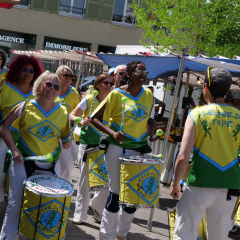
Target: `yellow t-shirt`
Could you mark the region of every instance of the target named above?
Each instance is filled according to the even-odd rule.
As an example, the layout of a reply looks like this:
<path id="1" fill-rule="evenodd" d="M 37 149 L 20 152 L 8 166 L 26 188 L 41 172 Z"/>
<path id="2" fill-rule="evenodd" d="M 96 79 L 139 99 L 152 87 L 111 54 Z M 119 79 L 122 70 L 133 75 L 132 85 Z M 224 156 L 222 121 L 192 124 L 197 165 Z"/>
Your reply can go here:
<path id="1" fill-rule="evenodd" d="M 122 131 L 126 134 L 123 145 L 117 141 L 109 136 L 107 138 L 109 142 L 120 147 L 132 149 L 141 147 L 147 144 L 147 138 L 148 134 L 147 129 L 147 123 L 151 114 L 153 110 L 153 95 L 151 91 L 142 87 L 142 89 L 138 96 L 135 98 L 125 92 L 120 88 L 118 88 L 110 93 L 108 95 L 94 112 L 92 116 L 100 109 L 106 104 L 104 114 L 102 119 L 104 124 L 107 125 L 116 132 L 120 131 L 121 125 L 123 105 L 122 101 L 122 97 L 128 97 L 125 108 L 124 127 L 124 131 Z"/>
<path id="2" fill-rule="evenodd" d="M 46 113 L 38 103 L 34 100 L 28 100 L 24 108 L 22 113 L 18 119 L 12 124 L 14 128 L 18 128 L 20 136 L 18 140 L 18 147 L 24 156 L 39 156 L 46 155 L 50 152 L 53 156 L 53 161 L 55 162 L 59 159 L 59 155 L 61 151 L 61 147 L 59 143 L 60 138 L 62 139 L 66 139 L 69 133 L 70 128 L 69 123 L 69 116 L 67 112 L 66 108 L 59 104 L 53 109 L 50 112 Z"/>
<path id="3" fill-rule="evenodd" d="M 187 182 L 188 185 L 199 187 L 214 188 L 225 188 L 240 189 L 240 169 L 237 156 L 237 153 L 240 146 L 240 111 L 233 107 L 223 104 L 211 104 L 195 108 L 189 113 L 194 123 L 196 131 L 196 138 L 193 152 L 192 165 Z"/>
<path id="4" fill-rule="evenodd" d="M 66 107 L 66 108 L 69 114 L 70 113 L 75 109 L 75 107 L 78 105 L 80 97 L 79 94 L 74 87 L 70 86 L 70 90 L 63 96 L 59 95 L 58 96 L 55 100 L 55 102 L 59 103 Z"/>
<path id="5" fill-rule="evenodd" d="M 1 71 L 0 74 L 0 86 L 2 82 L 5 78 L 8 71 L 8 69 L 5 69 Z"/>

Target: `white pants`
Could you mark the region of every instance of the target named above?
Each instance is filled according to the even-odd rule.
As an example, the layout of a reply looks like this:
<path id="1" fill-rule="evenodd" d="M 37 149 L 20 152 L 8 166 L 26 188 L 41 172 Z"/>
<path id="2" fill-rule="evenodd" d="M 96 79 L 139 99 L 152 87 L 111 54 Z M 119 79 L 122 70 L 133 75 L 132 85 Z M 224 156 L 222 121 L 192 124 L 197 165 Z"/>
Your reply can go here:
<path id="1" fill-rule="evenodd" d="M 0 203 L 4 200 L 4 196 L 5 186 L 6 173 L 3 172 L 4 165 L 6 153 L 8 151 L 8 147 L 7 146 L 2 138 L 0 138 Z"/>
<path id="2" fill-rule="evenodd" d="M 134 217 L 134 213 L 130 214 L 121 209 L 117 212 L 110 212 L 104 208 L 103 215 L 100 228 L 99 236 L 101 240 L 114 240 L 117 235 L 122 236 L 126 236 L 130 229 L 132 221 Z M 120 189 L 120 169 L 121 163 L 119 157 L 123 157 L 123 148 L 110 144 L 105 156 L 106 165 L 109 176 L 109 191 L 119 195 Z M 138 151 L 126 149 L 125 155 L 133 155 L 131 156 L 141 155 Z"/>
<path id="3" fill-rule="evenodd" d="M 78 160 L 79 150 L 79 144 L 78 146 L 74 140 L 73 139 L 71 150 L 73 161 L 73 162 L 78 164 Z"/>
<path id="4" fill-rule="evenodd" d="M 62 148 L 61 152 L 59 156 L 60 172 L 60 177 L 72 183 L 72 180 L 71 175 L 74 167 L 72 154 L 72 150 L 71 148 L 74 147 L 72 143 L 70 149 L 63 149 L 62 144 L 61 140 L 61 148 Z"/>
<path id="5" fill-rule="evenodd" d="M 191 186 L 187 186 L 183 193 L 181 198 L 177 205 L 177 213 L 174 232 L 174 240 L 195 240 L 198 238 L 199 226 L 201 221 L 206 213 L 208 240 L 226 240 L 232 225 L 231 215 L 236 201 L 236 197 L 230 197 L 233 198 L 229 201 L 227 201 L 227 193 L 228 189 L 204 188 L 195 187 Z"/>
<path id="6" fill-rule="evenodd" d="M 20 214 L 21 210 L 22 200 L 23 196 L 24 186 L 23 182 L 27 177 L 24 165 L 23 163 L 18 163 L 14 161 L 12 161 L 10 166 L 9 173 L 9 198 L 8 205 L 1 232 L 0 236 L 0 240 L 14 240 L 16 237 Z M 35 175 L 52 175 L 52 172 L 44 171 L 39 171 L 39 170 L 35 172 Z M 52 164 L 46 163 L 38 163 L 40 162 L 36 163 L 42 168 L 50 168 Z M 55 171 L 58 176 L 59 176 L 60 172 L 58 161 L 55 166 Z"/>
<path id="7" fill-rule="evenodd" d="M 77 194 L 77 198 L 75 207 L 74 218 L 81 219 L 79 220 L 85 221 L 87 218 L 87 212 L 89 205 L 90 195 L 91 193 L 89 189 L 89 182 L 88 167 L 88 163 L 82 161 L 83 156 L 85 151 L 87 147 L 87 144 L 80 144 L 79 157 L 80 157 L 79 162 L 79 167 L 80 173 L 79 184 Z M 92 207 L 96 209 L 98 213 L 102 215 L 103 210 L 108 196 L 109 195 L 109 191 L 105 189 L 101 189 L 99 192 L 95 192 L 94 198 L 92 199 L 91 203 L 90 203 Z"/>

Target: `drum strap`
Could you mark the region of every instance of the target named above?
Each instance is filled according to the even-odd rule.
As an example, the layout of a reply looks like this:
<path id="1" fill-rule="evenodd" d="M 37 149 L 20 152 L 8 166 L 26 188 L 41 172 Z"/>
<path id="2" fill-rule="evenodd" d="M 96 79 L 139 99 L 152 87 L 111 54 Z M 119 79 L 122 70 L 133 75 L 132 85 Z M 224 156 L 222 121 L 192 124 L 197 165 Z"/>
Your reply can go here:
<path id="1" fill-rule="evenodd" d="M 35 164 L 35 161 L 31 160 L 29 161 L 24 161 L 24 164 L 27 176 L 28 177 L 35 175 L 35 171 L 38 170 L 44 171 L 48 171 L 52 172 L 53 176 L 56 176 L 55 169 L 54 171 L 55 165 L 55 163 L 53 163 L 53 166 L 51 168 L 47 169 L 40 168 L 40 167 Z"/>

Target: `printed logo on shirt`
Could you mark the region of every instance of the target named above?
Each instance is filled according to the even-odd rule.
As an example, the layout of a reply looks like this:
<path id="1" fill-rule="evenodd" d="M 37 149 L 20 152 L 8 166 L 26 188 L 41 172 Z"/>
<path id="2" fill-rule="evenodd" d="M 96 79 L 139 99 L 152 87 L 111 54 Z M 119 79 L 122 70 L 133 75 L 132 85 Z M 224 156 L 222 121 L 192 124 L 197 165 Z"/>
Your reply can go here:
<path id="1" fill-rule="evenodd" d="M 151 204 L 158 198 L 159 186 L 159 172 L 154 166 L 150 166 L 142 172 L 138 174 L 132 178 L 128 181 L 126 183 L 141 199 L 145 201 L 145 203 L 140 203 L 143 204 Z"/>
<path id="2" fill-rule="evenodd" d="M 69 209 L 60 202 L 58 200 L 54 199 L 54 200 L 48 202 L 25 210 L 24 211 L 28 219 L 32 225 L 33 226 L 29 226 L 28 232 L 34 236 L 35 228 L 37 228 L 38 233 L 39 233 L 46 238 L 49 239 L 57 234 L 63 227 L 66 223 L 68 215 Z M 39 216 L 37 223 L 36 222 L 36 216 Z M 21 225 L 20 223 L 20 227 L 21 229 Z"/>
<path id="3" fill-rule="evenodd" d="M 125 117 L 128 117 L 133 119 L 138 122 L 140 122 L 146 118 L 149 114 L 149 110 L 145 107 L 139 104 L 135 104 L 135 105 L 128 109 L 125 113 Z"/>
<path id="4" fill-rule="evenodd" d="M 68 113 L 72 108 L 63 101 L 59 101 L 58 103 L 65 107 L 67 109 Z"/>
<path id="5" fill-rule="evenodd" d="M 88 158 L 89 162 L 90 165 L 91 163 L 90 171 L 95 177 L 93 175 L 93 178 L 90 176 L 90 180 L 91 178 L 93 180 L 94 177 L 96 179 L 96 183 L 98 180 L 99 184 L 97 185 L 107 185 L 105 184 L 109 183 L 108 174 L 105 161 L 104 158 L 104 154 L 102 154 L 98 157 L 97 156 L 97 152 L 94 152 L 96 153 L 92 153 Z M 98 158 L 95 161 L 91 158 L 94 158 L 95 155 Z M 94 161 L 93 164 L 92 164 L 92 160 Z M 100 179 L 97 179 L 98 178 Z M 91 186 L 91 183 L 90 184 Z"/>
<path id="6" fill-rule="evenodd" d="M 60 132 L 56 126 L 55 126 L 50 122 L 46 120 L 28 129 L 28 131 L 38 138 L 39 139 L 44 142 L 46 142 L 49 138 L 56 137 Z"/>

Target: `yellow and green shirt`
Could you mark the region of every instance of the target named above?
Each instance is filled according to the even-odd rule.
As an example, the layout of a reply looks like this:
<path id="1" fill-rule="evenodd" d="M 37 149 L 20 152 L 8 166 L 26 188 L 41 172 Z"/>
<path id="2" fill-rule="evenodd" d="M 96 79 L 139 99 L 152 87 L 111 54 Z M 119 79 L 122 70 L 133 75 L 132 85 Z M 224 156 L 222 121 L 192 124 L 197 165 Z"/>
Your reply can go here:
<path id="1" fill-rule="evenodd" d="M 70 113 L 75 109 L 75 107 L 78 105 L 80 97 L 79 94 L 74 87 L 70 86 L 70 90 L 64 95 L 63 96 L 59 95 L 58 96 L 55 101 L 56 102 L 61 104 L 66 107 L 66 108 L 69 114 Z"/>
<path id="2" fill-rule="evenodd" d="M 109 94 L 94 112 L 92 116 L 100 109 L 106 104 L 106 105 L 103 117 L 103 122 L 105 125 L 109 125 L 110 128 L 115 131 L 120 131 L 121 125 L 122 113 L 123 105 L 122 101 L 122 97 L 127 97 L 128 99 L 125 106 L 124 131 L 126 135 L 124 139 L 124 143 L 120 144 L 117 140 L 109 136 L 107 136 L 108 141 L 112 144 L 119 146 L 123 148 L 127 148 L 131 149 L 138 148 L 147 144 L 148 143 L 147 139 L 148 133 L 147 128 L 147 124 L 149 117 L 154 118 L 153 99 L 153 95 L 151 91 L 143 87 L 141 91 L 137 97 L 134 97 L 125 92 L 120 88 L 118 88 L 110 93 Z"/>
<path id="3" fill-rule="evenodd" d="M 240 169 L 237 156 L 237 153 L 240 146 L 240 111 L 233 107 L 223 104 L 211 104 L 195 108 L 189 113 L 194 123 L 196 131 L 196 137 L 192 160 L 192 165 L 187 182 L 188 185 L 199 187 L 214 188 L 223 188 L 240 189 Z"/>
<path id="4" fill-rule="evenodd" d="M 99 144 L 100 138 L 103 133 L 96 128 L 92 124 L 88 125 L 88 130 L 85 130 L 85 126 L 82 126 L 81 129 L 80 139 L 80 143 L 84 144 L 88 144 L 95 145 Z M 89 94 L 81 101 L 86 101 L 87 108 L 81 110 L 84 110 L 82 118 L 84 119 L 85 117 L 89 115 L 93 99 L 94 95 L 93 94 Z M 92 112 L 100 105 L 100 102 L 99 102 L 96 97 L 93 107 Z"/>
<path id="5" fill-rule="evenodd" d="M 14 128 L 18 128 L 20 136 L 18 140 L 18 147 L 24 156 L 39 156 L 46 155 L 50 152 L 53 156 L 53 160 L 54 162 L 58 161 L 60 152 L 61 152 L 61 147 L 59 143 L 59 139 L 66 139 L 69 133 L 70 128 L 69 123 L 69 116 L 67 110 L 61 104 L 57 104 L 50 112 L 46 113 L 38 103 L 33 99 L 32 100 L 28 100 L 21 114 L 17 120 L 12 124 Z"/>
<path id="6" fill-rule="evenodd" d="M 8 69 L 5 69 L 1 71 L 0 74 L 0 86 L 2 82 L 5 78 L 8 71 Z"/>

